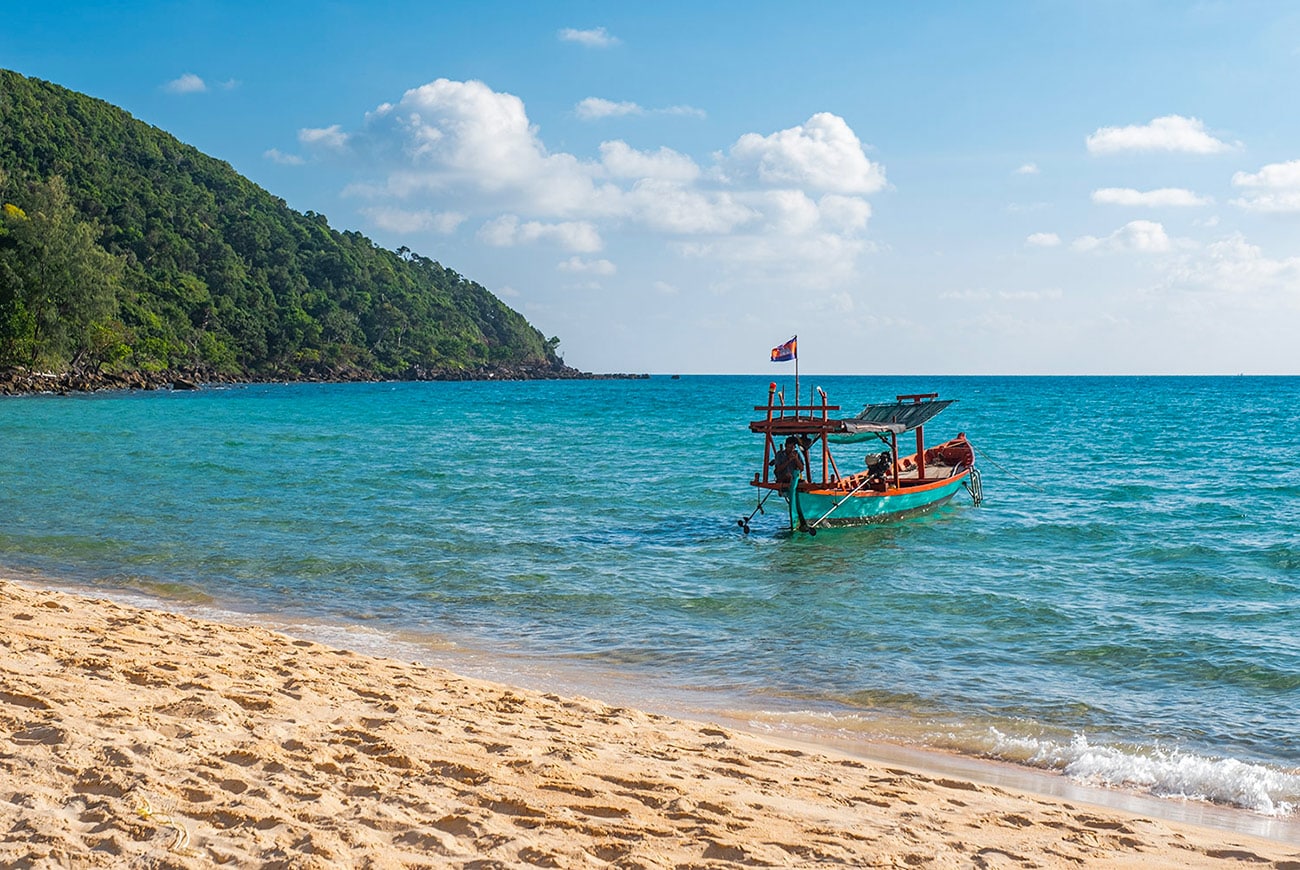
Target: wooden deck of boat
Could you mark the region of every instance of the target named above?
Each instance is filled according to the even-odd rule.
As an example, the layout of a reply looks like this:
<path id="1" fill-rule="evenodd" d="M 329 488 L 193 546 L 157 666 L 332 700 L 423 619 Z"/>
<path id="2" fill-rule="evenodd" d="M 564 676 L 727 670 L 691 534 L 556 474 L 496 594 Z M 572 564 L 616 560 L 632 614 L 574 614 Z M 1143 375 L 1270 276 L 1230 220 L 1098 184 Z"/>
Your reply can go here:
<path id="1" fill-rule="evenodd" d="M 927 464 L 924 478 L 918 477 L 918 470 L 915 466 L 901 471 L 899 475 L 899 481 L 922 481 L 929 482 L 941 480 L 955 476 L 959 472 L 959 467 L 940 462 Z M 867 471 L 843 477 L 836 485 L 839 489 L 852 490 L 865 482 L 868 477 Z"/>

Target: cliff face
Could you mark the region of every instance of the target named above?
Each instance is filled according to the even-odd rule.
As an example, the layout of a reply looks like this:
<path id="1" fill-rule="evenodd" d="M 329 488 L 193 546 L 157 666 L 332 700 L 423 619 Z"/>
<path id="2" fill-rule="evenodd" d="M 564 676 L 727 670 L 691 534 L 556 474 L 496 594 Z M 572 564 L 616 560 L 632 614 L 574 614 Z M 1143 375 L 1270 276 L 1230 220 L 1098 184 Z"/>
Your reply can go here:
<path id="1" fill-rule="evenodd" d="M 323 214 L 299 213 L 220 162 L 102 101 L 38 80 L 0 69 L 0 366 L 55 371 L 131 372 L 197 371 L 208 377 L 263 379 L 439 377 L 490 369 L 564 373 L 555 345 L 486 289 L 423 255 L 382 249 L 360 233 L 332 230 Z"/>

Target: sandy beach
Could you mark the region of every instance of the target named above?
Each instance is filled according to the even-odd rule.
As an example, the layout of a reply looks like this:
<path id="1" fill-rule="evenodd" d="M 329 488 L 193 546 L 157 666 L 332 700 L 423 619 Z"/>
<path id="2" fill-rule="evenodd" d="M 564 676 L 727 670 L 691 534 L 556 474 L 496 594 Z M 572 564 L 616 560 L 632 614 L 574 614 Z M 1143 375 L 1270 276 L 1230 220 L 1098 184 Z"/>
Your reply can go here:
<path id="1" fill-rule="evenodd" d="M 878 867 L 1300 867 L 1300 846 L 1176 823 L 763 740 L 732 729 L 459 677 L 447 671 L 339 650 L 254 627 L 235 627 L 0 581 L 0 711 L 4 735 L 0 772 L 0 865 L 22 867 L 626 867 L 806 866 L 820 864 Z"/>

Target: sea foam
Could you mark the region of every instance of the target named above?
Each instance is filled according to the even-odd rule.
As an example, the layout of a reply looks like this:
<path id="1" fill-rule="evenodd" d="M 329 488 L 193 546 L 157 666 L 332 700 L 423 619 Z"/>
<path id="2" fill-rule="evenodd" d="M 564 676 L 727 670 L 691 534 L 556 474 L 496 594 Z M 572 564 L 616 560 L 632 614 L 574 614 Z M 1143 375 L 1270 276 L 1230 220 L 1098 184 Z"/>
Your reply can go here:
<path id="1" fill-rule="evenodd" d="M 1136 789 L 1160 797 L 1198 800 L 1237 807 L 1272 816 L 1294 816 L 1300 803 L 1300 775 L 1267 766 L 1229 758 L 1215 758 L 1159 746 L 1146 748 L 1093 745 L 1084 734 L 1076 735 L 1067 743 L 1043 738 L 1007 735 L 990 727 L 984 754 L 1033 766 L 1060 770 L 1063 774 L 1083 784 Z"/>

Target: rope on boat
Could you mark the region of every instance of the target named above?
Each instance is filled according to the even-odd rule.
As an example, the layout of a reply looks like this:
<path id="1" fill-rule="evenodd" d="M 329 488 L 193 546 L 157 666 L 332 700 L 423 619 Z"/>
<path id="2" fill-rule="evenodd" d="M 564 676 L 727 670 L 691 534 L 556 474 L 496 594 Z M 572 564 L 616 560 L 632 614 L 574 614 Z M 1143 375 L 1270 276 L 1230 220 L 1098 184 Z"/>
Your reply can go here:
<path id="1" fill-rule="evenodd" d="M 829 510 L 816 520 L 809 524 L 809 528 L 813 529 L 824 520 L 840 506 L 851 497 L 865 487 L 872 481 L 869 475 L 865 480 L 838 501 L 833 504 Z"/>
<path id="2" fill-rule="evenodd" d="M 1048 493 L 1048 491 L 1034 484 L 1004 467 L 991 458 L 986 452 L 981 449 L 977 448 L 972 444 L 971 446 L 974 452 L 978 454 L 981 458 L 989 462 L 1001 471 L 1011 477 L 1023 484 L 1043 493 Z"/>
<path id="3" fill-rule="evenodd" d="M 775 490 L 769 490 L 758 503 L 754 511 L 747 517 L 737 520 L 737 524 L 742 528 L 744 534 L 748 535 L 751 532 L 749 523 L 755 515 L 761 512 L 765 513 L 762 506 Z"/>

